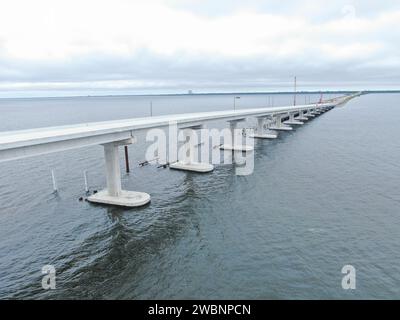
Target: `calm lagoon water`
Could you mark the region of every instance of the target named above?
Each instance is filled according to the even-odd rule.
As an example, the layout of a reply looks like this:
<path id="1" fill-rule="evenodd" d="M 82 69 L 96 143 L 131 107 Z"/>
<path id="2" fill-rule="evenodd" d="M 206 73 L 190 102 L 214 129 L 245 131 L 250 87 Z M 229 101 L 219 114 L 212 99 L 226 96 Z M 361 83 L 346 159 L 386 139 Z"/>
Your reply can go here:
<path id="1" fill-rule="evenodd" d="M 142 139 L 130 149 L 133 172 L 123 175 L 123 186 L 127 189 L 148 192 L 152 197 L 151 205 L 137 209 L 95 206 L 77 199 L 84 195 L 83 171 L 88 170 L 90 188 L 100 190 L 105 184 L 102 148 L 98 146 L 14 161 L 0 164 L 0 298 L 112 299 L 185 298 L 303 299 L 400 298 L 400 94 L 370 94 L 353 100 L 344 107 L 335 109 L 288 133 L 282 133 L 276 141 L 256 141 L 254 174 L 236 177 L 234 165 L 219 165 L 212 174 L 201 175 L 148 166 L 139 169 L 137 163 L 144 159 L 145 144 Z M 97 97 L 0 100 L 0 131 L 136 117 L 149 115 L 152 100 L 154 115 L 172 113 L 232 109 L 234 95 L 205 95 L 201 96 L 183 96 Z M 57 273 L 57 290 L 44 291 L 41 287 L 41 267 L 47 264 L 55 265 Z M 238 108 L 258 107 L 272 105 L 272 98 L 260 95 L 243 95 L 236 102 Z M 341 268 L 348 263 L 357 269 L 357 289 L 345 291 L 341 286 Z M 292 102 L 291 95 L 274 95 L 274 105 L 286 105 Z M 50 169 L 55 169 L 60 193 L 52 194 Z M 300 103 L 309 97 L 299 96 Z"/>

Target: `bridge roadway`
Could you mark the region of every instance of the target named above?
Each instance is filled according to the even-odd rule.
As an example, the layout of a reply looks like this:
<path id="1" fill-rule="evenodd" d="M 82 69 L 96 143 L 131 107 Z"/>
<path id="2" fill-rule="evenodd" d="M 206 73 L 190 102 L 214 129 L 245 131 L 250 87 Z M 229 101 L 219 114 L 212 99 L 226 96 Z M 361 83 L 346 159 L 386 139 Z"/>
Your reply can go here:
<path id="1" fill-rule="evenodd" d="M 50 127 L 16 131 L 0 132 L 0 162 L 7 161 L 95 145 L 103 145 L 106 165 L 107 188 L 89 197 L 89 201 L 98 203 L 134 207 L 146 204 L 150 201 L 150 197 L 147 193 L 122 190 L 118 148 L 120 146 L 131 144 L 135 141 L 135 135 L 140 131 L 145 131 L 150 129 L 167 127 L 173 123 L 179 129 L 198 128 L 211 121 L 220 120 L 228 121 L 232 130 L 236 127 L 237 122 L 244 121 L 250 117 L 258 118 L 258 127 L 253 138 L 276 138 L 276 131 L 283 130 L 292 130 L 289 125 L 299 125 L 309 118 L 343 104 L 360 94 L 354 94 L 323 102 L 305 105 L 233 110 L 193 113 L 179 114 L 112 121 L 97 122 L 55 127 Z M 213 165 L 198 163 L 187 159 L 171 165 L 174 169 L 187 170 L 201 172 L 207 172 L 213 169 Z M 252 151 L 235 143 L 232 135 L 232 145 L 223 145 L 220 149 L 227 149 L 235 151 Z M 270 119 L 266 133 L 264 122 L 266 118 Z M 281 122 L 284 117 L 289 117 L 289 121 Z"/>

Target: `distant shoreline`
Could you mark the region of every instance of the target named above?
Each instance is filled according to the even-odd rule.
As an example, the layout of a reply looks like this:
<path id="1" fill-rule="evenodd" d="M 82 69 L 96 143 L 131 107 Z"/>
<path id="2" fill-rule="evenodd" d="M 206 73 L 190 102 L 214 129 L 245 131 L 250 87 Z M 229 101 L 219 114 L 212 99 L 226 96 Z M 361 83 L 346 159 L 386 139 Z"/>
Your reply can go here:
<path id="1" fill-rule="evenodd" d="M 173 93 L 151 94 L 127 94 L 93 95 L 55 96 L 29 97 L 10 97 L 0 98 L 0 100 L 13 100 L 36 99 L 54 99 L 77 98 L 90 98 L 133 97 L 157 97 L 180 96 L 204 96 L 227 95 L 227 96 L 234 95 L 272 95 L 289 94 L 293 94 L 293 91 L 267 91 L 263 92 L 259 91 L 253 92 L 204 92 L 194 93 L 196 92 L 188 93 Z M 364 94 L 381 94 L 396 93 L 400 93 L 400 90 L 326 90 L 322 91 L 297 91 L 297 94 L 343 94 L 361 92 Z"/>

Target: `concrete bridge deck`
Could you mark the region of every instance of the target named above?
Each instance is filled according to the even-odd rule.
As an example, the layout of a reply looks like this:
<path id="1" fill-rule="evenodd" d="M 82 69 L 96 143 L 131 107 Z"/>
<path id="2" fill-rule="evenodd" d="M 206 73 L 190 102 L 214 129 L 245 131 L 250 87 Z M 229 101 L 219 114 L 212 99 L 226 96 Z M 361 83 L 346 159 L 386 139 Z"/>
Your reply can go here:
<path id="1" fill-rule="evenodd" d="M 144 193 L 121 190 L 121 186 L 118 147 L 132 143 L 137 132 L 154 128 L 168 127 L 172 123 L 176 124 L 179 129 L 201 126 L 210 121 L 221 120 L 229 121 L 231 129 L 235 128 L 236 123 L 250 117 L 254 117 L 259 120 L 258 135 L 254 135 L 254 138 L 276 138 L 276 134 L 270 134 L 263 132 L 263 120 L 267 117 L 274 120 L 274 124 L 270 127 L 276 130 L 288 130 L 292 128 L 282 122 L 282 118 L 289 117 L 289 124 L 303 124 L 296 119 L 295 115 L 303 120 L 314 116 L 345 103 L 359 94 L 354 95 L 341 97 L 320 103 L 305 105 L 265 108 L 246 109 L 180 114 L 111 121 L 88 123 L 73 125 L 4 132 L 0 132 L 0 162 L 40 155 L 95 145 L 103 145 L 106 163 L 107 188 L 98 194 L 90 197 L 89 201 L 126 206 L 139 206 L 150 202 L 150 196 Z M 176 169 L 204 172 L 204 167 L 193 166 L 189 163 L 183 163 L 181 167 L 175 165 Z M 248 149 L 241 150 L 232 142 L 231 150 L 240 151 L 248 151 Z M 226 145 L 224 149 L 230 149 Z"/>

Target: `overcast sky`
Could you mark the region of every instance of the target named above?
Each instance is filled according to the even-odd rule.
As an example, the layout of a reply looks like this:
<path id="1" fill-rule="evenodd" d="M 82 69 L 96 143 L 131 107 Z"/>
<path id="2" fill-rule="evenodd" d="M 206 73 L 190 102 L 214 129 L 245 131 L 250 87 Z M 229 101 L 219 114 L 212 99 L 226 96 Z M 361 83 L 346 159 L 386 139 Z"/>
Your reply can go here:
<path id="1" fill-rule="evenodd" d="M 143 93 L 184 92 L 191 89 L 195 92 L 222 91 L 291 90 L 293 76 L 297 75 L 300 89 L 339 89 L 400 88 L 400 0 L 337 0 L 333 1 L 309 0 L 294 1 L 270 0 L 229 0 L 141 0 L 0 0 L 0 97 Z"/>

